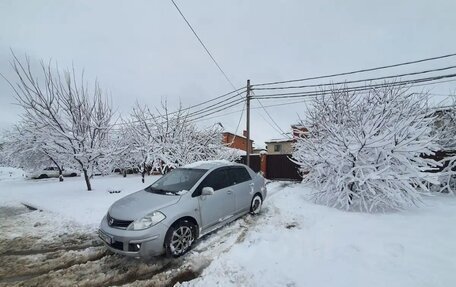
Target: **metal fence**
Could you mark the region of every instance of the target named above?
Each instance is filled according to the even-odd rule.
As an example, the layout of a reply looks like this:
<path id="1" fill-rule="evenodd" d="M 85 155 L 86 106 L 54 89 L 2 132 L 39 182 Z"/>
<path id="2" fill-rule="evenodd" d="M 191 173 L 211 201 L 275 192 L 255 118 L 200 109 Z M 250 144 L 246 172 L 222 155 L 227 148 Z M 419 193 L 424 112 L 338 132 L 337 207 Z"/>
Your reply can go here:
<path id="1" fill-rule="evenodd" d="M 260 155 L 254 154 L 256 155 L 250 155 L 250 169 L 251 167 L 253 171 L 258 172 L 261 170 L 261 160 Z M 241 159 L 236 162 L 238 162 L 244 164 L 246 164 L 246 156 L 241 156 Z"/>
<path id="2" fill-rule="evenodd" d="M 279 154 L 275 155 L 267 154 L 266 157 L 266 178 L 274 180 L 288 180 L 299 181 L 303 179 L 299 172 L 299 166 L 292 161 L 291 160 L 291 154 Z M 261 159 L 260 155 L 250 155 L 250 166 L 255 172 L 259 172 L 261 169 Z M 242 156 L 238 162 L 245 164 L 246 160 L 246 156 Z"/>

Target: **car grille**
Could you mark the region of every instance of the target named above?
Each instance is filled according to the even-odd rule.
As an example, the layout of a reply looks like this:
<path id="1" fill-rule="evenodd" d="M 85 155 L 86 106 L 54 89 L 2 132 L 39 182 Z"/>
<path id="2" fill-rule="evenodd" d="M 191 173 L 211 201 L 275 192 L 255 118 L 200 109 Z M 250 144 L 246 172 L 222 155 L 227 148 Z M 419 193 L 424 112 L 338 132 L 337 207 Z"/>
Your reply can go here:
<path id="1" fill-rule="evenodd" d="M 122 220 L 116 219 L 110 216 L 109 212 L 107 215 L 107 221 L 109 226 L 114 228 L 125 229 L 134 221 L 125 220 Z"/>

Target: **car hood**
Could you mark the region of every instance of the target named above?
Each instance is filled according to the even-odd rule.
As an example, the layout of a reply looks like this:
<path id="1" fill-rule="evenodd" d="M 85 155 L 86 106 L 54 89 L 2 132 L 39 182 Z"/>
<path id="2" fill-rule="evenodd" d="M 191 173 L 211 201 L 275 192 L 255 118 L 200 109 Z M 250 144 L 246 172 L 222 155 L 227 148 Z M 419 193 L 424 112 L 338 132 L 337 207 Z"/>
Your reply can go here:
<path id="1" fill-rule="evenodd" d="M 181 196 L 169 195 L 162 195 L 149 192 L 142 190 L 125 197 L 115 202 L 110 208 L 108 212 L 114 218 L 122 220 L 135 220 L 140 218 L 144 216 L 149 213 L 171 205 L 176 204 L 180 200 Z"/>

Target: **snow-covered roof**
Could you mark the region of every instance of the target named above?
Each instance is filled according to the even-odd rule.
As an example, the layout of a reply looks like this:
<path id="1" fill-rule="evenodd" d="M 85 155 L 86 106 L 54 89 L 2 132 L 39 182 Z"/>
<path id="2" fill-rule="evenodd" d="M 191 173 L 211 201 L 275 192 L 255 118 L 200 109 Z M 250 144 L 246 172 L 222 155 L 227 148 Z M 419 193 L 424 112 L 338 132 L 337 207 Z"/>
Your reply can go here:
<path id="1" fill-rule="evenodd" d="M 246 155 L 246 151 L 244 150 L 239 149 L 230 147 L 226 147 L 228 151 L 229 151 L 237 155 L 241 156 Z"/>
<path id="2" fill-rule="evenodd" d="M 200 161 L 185 165 L 183 168 L 188 168 L 205 169 L 209 169 L 207 170 L 218 167 L 233 165 L 237 165 L 235 163 L 225 160 L 214 160 L 210 161 Z"/>
<path id="3" fill-rule="evenodd" d="M 288 142 L 292 142 L 295 140 L 288 138 L 284 139 L 272 139 L 268 141 L 264 142 L 267 143 L 277 143 Z"/>

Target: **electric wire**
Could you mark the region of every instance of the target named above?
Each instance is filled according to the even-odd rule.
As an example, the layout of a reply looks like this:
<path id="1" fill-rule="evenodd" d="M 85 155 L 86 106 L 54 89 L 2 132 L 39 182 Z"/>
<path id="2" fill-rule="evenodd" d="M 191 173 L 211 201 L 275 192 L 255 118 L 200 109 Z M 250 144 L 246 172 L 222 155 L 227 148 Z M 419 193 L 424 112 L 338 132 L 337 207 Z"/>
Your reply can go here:
<path id="1" fill-rule="evenodd" d="M 234 89 L 236 89 L 234 85 L 231 81 L 218 63 L 213 56 L 201 39 L 196 32 L 192 26 L 186 18 L 174 0 L 171 0 L 172 3 L 184 20 L 195 36 L 206 52 L 212 60 L 219 70 L 224 76 L 225 78 L 230 84 Z"/>
<path id="2" fill-rule="evenodd" d="M 456 66 L 449 66 L 447 67 L 439 68 L 421 71 L 401 74 L 384 76 L 380 77 L 363 79 L 358 80 L 346 81 L 322 84 L 303 85 L 297 86 L 274 87 L 260 88 L 252 88 L 255 90 L 274 90 L 293 89 L 304 88 L 315 87 L 335 85 L 348 84 L 364 82 L 375 81 L 395 78 L 399 78 L 407 76 L 417 75 L 435 72 L 438 72 L 456 68 Z"/>
<path id="3" fill-rule="evenodd" d="M 286 134 L 280 127 L 277 123 L 272 117 L 268 111 L 267 113 L 267 111 L 259 99 L 257 99 L 258 102 L 266 113 L 266 114 L 276 127 L 270 124 L 271 127 L 277 131 L 282 135 L 286 135 Z M 252 90 L 252 93 L 255 97 L 255 94 Z M 269 123 L 265 118 L 265 121 Z"/>
<path id="4" fill-rule="evenodd" d="M 348 92 L 353 92 L 366 90 L 374 88 L 381 88 L 387 86 L 391 86 L 410 85 L 443 79 L 456 77 L 456 74 L 445 74 L 447 75 L 442 75 L 431 77 L 414 79 L 412 80 L 408 80 L 393 82 L 366 85 L 360 86 L 348 87 L 344 87 L 344 90 Z M 294 92 L 286 93 L 266 94 L 260 95 L 255 96 L 255 98 L 264 99 L 285 98 L 289 98 L 304 97 L 308 95 L 321 95 L 329 93 L 333 90 L 331 89 L 325 89 L 327 90 L 313 91 Z"/>
<path id="5" fill-rule="evenodd" d="M 177 10 L 188 26 L 201 45 L 212 60 L 219 70 L 223 75 L 230 85 L 235 89 L 235 86 L 221 67 L 212 54 L 206 46 L 195 30 L 185 16 L 174 0 L 171 0 L 174 6 Z M 272 119 L 272 118 L 269 113 L 266 109 L 264 109 L 265 113 L 269 116 L 268 117 Z M 235 132 L 235 136 L 237 133 L 237 128 Z M 241 113 L 241 117 L 242 119 L 242 115 Z"/>
<path id="6" fill-rule="evenodd" d="M 353 71 L 332 74 L 305 78 L 290 80 L 271 82 L 262 83 L 258 84 L 255 84 L 255 86 L 259 86 L 274 85 L 279 84 L 296 82 L 328 78 L 339 76 L 350 75 L 354 74 L 367 72 L 379 70 L 391 68 L 402 66 L 431 61 L 452 57 L 456 56 L 456 52 L 451 54 L 449 54 L 433 57 L 427 58 L 395 64 L 382 66 L 371 68 L 361 69 Z"/>

